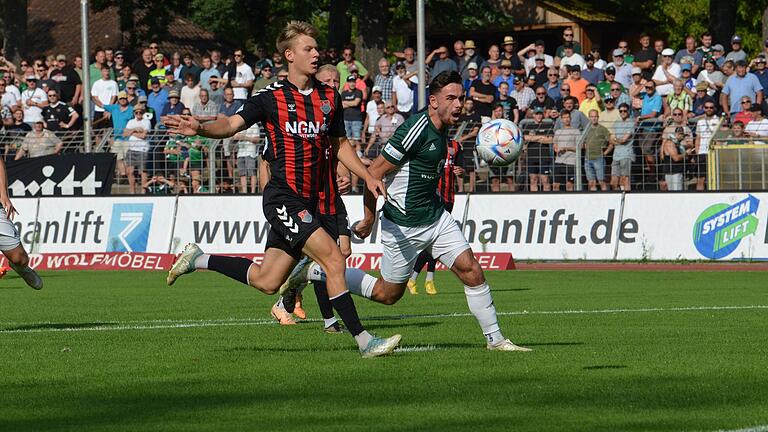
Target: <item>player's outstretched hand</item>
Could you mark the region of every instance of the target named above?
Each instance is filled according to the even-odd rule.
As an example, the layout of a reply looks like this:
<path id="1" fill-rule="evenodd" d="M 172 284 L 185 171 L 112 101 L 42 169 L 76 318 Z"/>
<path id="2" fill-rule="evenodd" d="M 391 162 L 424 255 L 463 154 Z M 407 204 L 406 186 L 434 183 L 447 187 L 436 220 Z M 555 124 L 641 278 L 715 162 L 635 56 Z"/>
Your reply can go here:
<path id="1" fill-rule="evenodd" d="M 371 234 L 374 223 L 373 222 L 373 218 L 367 219 L 369 218 L 364 218 L 352 227 L 352 231 L 353 231 L 355 235 L 361 239 L 365 239 Z"/>
<path id="2" fill-rule="evenodd" d="M 0 198 L 0 203 L 5 211 L 6 215 L 7 216 L 9 220 L 13 220 L 14 216 L 17 212 L 12 203 L 7 195 Z"/>
<path id="3" fill-rule="evenodd" d="M 198 130 L 200 123 L 193 116 L 187 115 L 167 115 L 165 118 L 164 123 L 170 134 L 178 134 L 188 136 L 194 136 L 198 134 Z"/>
<path id="4" fill-rule="evenodd" d="M 386 188 L 382 180 L 371 180 L 366 182 L 366 186 L 369 190 L 377 199 L 380 195 L 386 199 L 387 195 L 386 194 Z"/>

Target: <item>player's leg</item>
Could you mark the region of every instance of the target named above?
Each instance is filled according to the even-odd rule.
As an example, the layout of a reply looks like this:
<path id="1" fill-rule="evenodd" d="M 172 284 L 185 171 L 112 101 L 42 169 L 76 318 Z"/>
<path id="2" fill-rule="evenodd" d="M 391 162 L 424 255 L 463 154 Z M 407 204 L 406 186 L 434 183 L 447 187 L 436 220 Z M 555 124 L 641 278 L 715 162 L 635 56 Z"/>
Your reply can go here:
<path id="1" fill-rule="evenodd" d="M 435 239 L 431 247 L 432 254 L 453 271 L 463 283 L 469 309 L 476 318 L 487 341 L 487 348 L 493 350 L 516 351 L 528 351 L 529 349 L 517 346 L 503 336 L 499 326 L 495 307 L 489 286 L 483 272 L 463 234 L 453 218 L 446 211 L 435 234 Z"/>
<path id="2" fill-rule="evenodd" d="M 11 268 L 32 288 L 38 290 L 43 287 L 43 281 L 35 271 L 29 267 L 29 257 L 21 244 L 19 234 L 12 222 L 7 217 L 4 209 L 0 206 L 0 249 L 7 259 Z"/>
<path id="3" fill-rule="evenodd" d="M 411 295 L 418 295 L 417 282 L 418 276 L 424 267 L 428 262 L 430 257 L 424 250 L 417 258 L 413 268 L 412 274 L 407 283 L 407 288 Z"/>
<path id="4" fill-rule="evenodd" d="M 430 255 L 427 262 L 427 270 L 425 284 L 425 292 L 429 295 L 437 295 L 437 290 L 436 285 L 434 281 L 434 274 L 436 267 L 437 260 Z"/>

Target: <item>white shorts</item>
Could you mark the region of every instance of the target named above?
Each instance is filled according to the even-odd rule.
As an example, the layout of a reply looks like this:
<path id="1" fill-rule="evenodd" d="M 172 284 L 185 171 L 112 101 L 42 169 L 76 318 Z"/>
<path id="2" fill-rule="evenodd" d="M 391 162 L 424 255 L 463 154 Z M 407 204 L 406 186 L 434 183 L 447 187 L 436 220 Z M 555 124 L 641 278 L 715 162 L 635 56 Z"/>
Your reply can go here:
<path id="1" fill-rule="evenodd" d="M 405 282 L 410 278 L 416 259 L 423 250 L 427 250 L 436 259 L 443 263 L 446 267 L 451 268 L 459 255 L 470 247 L 460 228 L 449 212 L 444 211 L 441 217 L 431 225 L 414 227 L 407 227 L 399 226 L 382 215 L 381 217 L 383 253 L 381 264 L 381 273 L 384 280 L 391 283 L 400 283 Z"/>
<path id="2" fill-rule="evenodd" d="M 0 207 L 0 251 L 8 251 L 13 249 L 20 245 L 20 236 L 15 226 L 8 218 L 4 208 Z"/>

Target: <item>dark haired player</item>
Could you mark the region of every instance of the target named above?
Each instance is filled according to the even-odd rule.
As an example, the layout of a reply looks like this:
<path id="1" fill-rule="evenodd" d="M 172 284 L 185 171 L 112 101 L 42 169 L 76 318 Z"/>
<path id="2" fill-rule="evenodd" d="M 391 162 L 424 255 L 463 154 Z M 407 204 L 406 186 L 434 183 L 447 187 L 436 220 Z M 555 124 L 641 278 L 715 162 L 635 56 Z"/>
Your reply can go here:
<path id="1" fill-rule="evenodd" d="M 345 138 L 341 112 L 341 98 L 336 90 L 317 81 L 313 76 L 317 71 L 319 59 L 316 40 L 317 31 L 309 24 L 291 20 L 278 37 L 276 47 L 288 63 L 288 79 L 267 86 L 249 98 L 239 112 L 202 125 L 191 116 L 168 116 L 166 123 L 171 133 L 219 138 L 230 137 L 260 120 L 267 131 L 269 146 L 263 154 L 270 164 L 271 178 L 263 193 L 263 210 L 270 227 L 263 264 L 258 265 L 245 258 L 204 254 L 196 244 L 188 244 L 169 272 L 167 282 L 170 286 L 180 276 L 198 269 L 214 270 L 268 294 L 275 294 L 303 253 L 312 258 L 328 274 L 327 285 L 331 303 L 356 341 L 363 357 L 375 357 L 391 353 L 400 342 L 400 334 L 386 339 L 375 337 L 364 330 L 345 282 L 345 262 L 335 242 L 321 226 L 315 213 L 326 167 L 323 154 L 330 148 L 342 163 L 366 182 L 372 196 L 385 193 L 382 181 L 372 177 Z"/>
<path id="2" fill-rule="evenodd" d="M 428 108 L 412 116 L 400 126 L 368 170 L 375 179 L 385 177 L 388 191 L 381 218 L 383 253 L 381 264 L 381 277 L 377 279 L 357 269 L 347 269 L 348 288 L 354 293 L 388 305 L 394 304 L 402 297 L 418 255 L 425 250 L 452 270 L 463 283 L 469 308 L 478 321 L 487 341 L 488 350 L 513 351 L 531 351 L 513 343 L 502 335 L 498 322 L 492 296 L 482 270 L 464 236 L 453 217 L 445 210 L 443 200 L 435 193 L 447 152 L 447 128 L 459 121 L 464 94 L 461 77 L 457 72 L 441 72 L 431 82 Z M 373 193 L 365 192 L 365 217 L 354 229 L 361 239 L 370 235 L 374 222 L 376 199 Z M 321 280 L 327 276 L 315 262 L 300 271 L 294 270 L 287 284 L 292 287 L 301 286 L 308 280 Z"/>

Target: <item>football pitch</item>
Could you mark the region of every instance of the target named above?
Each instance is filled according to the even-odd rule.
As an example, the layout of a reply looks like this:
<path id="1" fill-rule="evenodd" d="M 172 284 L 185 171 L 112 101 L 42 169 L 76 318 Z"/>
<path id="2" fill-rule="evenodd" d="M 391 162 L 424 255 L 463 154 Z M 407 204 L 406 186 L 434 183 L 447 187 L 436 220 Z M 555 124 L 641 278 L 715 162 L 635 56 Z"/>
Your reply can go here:
<path id="1" fill-rule="evenodd" d="M 379 335 L 403 334 L 402 348 L 389 357 L 361 360 L 350 335 L 323 334 L 311 287 L 304 301 L 310 321 L 283 328 L 268 318 L 273 298 L 209 272 L 182 277 L 172 288 L 165 285 L 164 272 L 44 272 L 46 288 L 35 293 L 13 274 L 0 281 L 0 431 L 145 431 L 277 430 L 286 431 L 491 431 L 667 431 L 768 430 L 768 282 L 761 272 L 509 271 L 487 273 L 504 334 L 517 343 L 535 349 L 530 353 L 488 352 L 476 321 L 468 312 L 462 287 L 448 272 L 437 273 L 438 296 L 407 295 L 395 306 L 383 306 L 355 297 L 364 325 Z"/>

